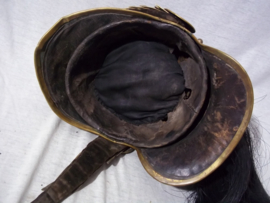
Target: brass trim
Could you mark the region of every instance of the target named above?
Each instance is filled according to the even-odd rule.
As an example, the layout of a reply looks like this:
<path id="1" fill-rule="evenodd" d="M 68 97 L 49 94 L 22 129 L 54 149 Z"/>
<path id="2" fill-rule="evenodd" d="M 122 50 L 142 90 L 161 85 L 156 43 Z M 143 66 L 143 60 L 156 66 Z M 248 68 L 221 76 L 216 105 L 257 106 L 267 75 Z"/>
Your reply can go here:
<path id="1" fill-rule="evenodd" d="M 100 136 L 112 142 L 125 145 L 135 149 L 135 147 L 122 142 L 118 142 L 110 139 L 91 127 L 82 123 L 63 114 L 58 108 L 53 101 L 50 95 L 44 79 L 41 66 L 40 56 L 42 49 L 43 51 L 44 46 L 53 34 L 64 24 L 76 18 L 85 16 L 90 14 L 105 13 L 105 12 L 118 13 L 129 15 L 141 16 L 156 20 L 162 22 L 171 24 L 180 28 L 191 35 L 193 34 L 187 29 L 176 23 L 160 18 L 142 12 L 125 9 L 111 8 L 98 8 L 96 9 L 91 9 L 77 12 L 63 17 L 52 26 L 43 36 L 38 43 L 34 53 L 34 61 L 36 73 L 39 83 L 40 87 L 47 102 L 55 114 L 63 120 L 71 125 L 81 129 Z M 187 21 L 181 18 L 183 21 L 187 22 Z"/>
<path id="2" fill-rule="evenodd" d="M 134 147 L 124 143 L 117 142 L 108 138 L 93 128 L 78 121 L 72 118 L 68 117 L 59 110 L 59 109 L 53 101 L 50 95 L 44 79 L 41 67 L 40 57 L 40 53 L 42 49 L 38 46 L 37 46 L 34 53 L 34 59 L 36 74 L 36 76 L 38 79 L 39 84 L 45 98 L 50 107 L 55 114 L 64 121 L 70 124 L 71 125 L 81 129 L 97 135 L 102 137 L 114 143 L 122 144 L 130 147 Z"/>
<path id="3" fill-rule="evenodd" d="M 248 125 L 251 118 L 253 108 L 254 98 L 252 84 L 248 75 L 242 66 L 233 58 L 227 54 L 221 51 L 211 47 L 201 44 L 202 49 L 211 53 L 215 55 L 233 67 L 235 71 L 239 74 L 243 81 L 246 89 L 247 95 L 247 99 L 246 104 L 247 108 L 241 124 L 233 139 L 217 160 L 205 170 L 199 174 L 190 178 L 185 180 L 169 179 L 164 177 L 155 171 L 143 156 L 138 148 L 137 151 L 139 158 L 146 171 L 154 178 L 162 183 L 174 186 L 183 186 L 195 183 L 205 178 L 214 171 L 224 162 L 234 149 L 237 145 L 242 137 Z"/>
<path id="4" fill-rule="evenodd" d="M 189 30 L 193 33 L 197 32 L 196 31 L 194 27 L 191 25 L 193 24 L 191 24 L 187 21 L 181 17 L 177 14 L 170 10 L 166 8 L 164 10 L 168 13 L 169 13 L 176 16 L 178 18 L 185 22 L 186 24 L 190 26 L 191 30 Z"/>
<path id="5" fill-rule="evenodd" d="M 135 149 L 137 152 L 141 162 L 145 169 L 152 177 L 161 182 L 169 185 L 178 186 L 188 185 L 200 181 L 211 173 L 223 163 L 236 146 L 240 140 L 250 120 L 252 112 L 253 106 L 253 91 L 251 82 L 246 72 L 240 64 L 234 59 L 230 56 L 218 50 L 208 46 L 201 44 L 198 40 L 190 31 L 183 27 L 173 22 L 140 12 L 136 11 L 132 11 L 127 9 L 105 8 L 100 8 L 98 9 L 94 9 L 77 12 L 69 15 L 62 18 L 42 37 L 37 46 L 35 50 L 34 56 L 34 60 L 36 72 L 40 87 L 49 105 L 55 114 L 63 120 L 71 125 L 95 134 L 100 136 L 112 142 L 125 145 Z M 168 179 L 155 172 L 147 161 L 142 155 L 139 149 L 133 146 L 129 145 L 125 143 L 117 142 L 108 138 L 102 134 L 91 127 L 80 122 L 67 116 L 60 111 L 53 101 L 50 95 L 44 79 L 41 66 L 40 55 L 43 48 L 46 43 L 53 34 L 64 24 L 76 18 L 91 14 L 99 13 L 103 12 L 112 12 L 125 14 L 130 15 L 137 15 L 142 16 L 159 21 L 171 24 L 180 28 L 186 32 L 205 50 L 217 56 L 232 66 L 242 78 L 244 82 L 247 92 L 247 108 L 241 124 L 235 136 L 231 142 L 225 150 L 217 160 L 209 167 L 201 173 L 189 179 L 185 180 L 180 180 Z M 184 21 L 190 25 L 185 19 Z M 167 11 L 172 12 L 167 9 Z"/>
<path id="6" fill-rule="evenodd" d="M 64 24 L 76 18 L 84 16 L 91 14 L 103 13 L 105 12 L 118 13 L 130 15 L 137 15 L 146 17 L 159 21 L 171 24 L 176 26 L 179 27 L 192 35 L 192 34 L 189 30 L 182 26 L 174 22 L 148 14 L 142 12 L 125 9 L 115 8 L 95 8 L 97 9 L 92 9 L 76 12 L 69 15 L 63 17 L 52 26 L 44 35 L 39 42 L 37 46 L 37 48 L 39 47 L 43 47 L 44 45 L 48 40 L 55 32 L 57 30 Z M 179 16 L 176 17 L 178 17 L 186 23 L 192 27 L 194 27 L 192 25 L 185 20 Z"/>

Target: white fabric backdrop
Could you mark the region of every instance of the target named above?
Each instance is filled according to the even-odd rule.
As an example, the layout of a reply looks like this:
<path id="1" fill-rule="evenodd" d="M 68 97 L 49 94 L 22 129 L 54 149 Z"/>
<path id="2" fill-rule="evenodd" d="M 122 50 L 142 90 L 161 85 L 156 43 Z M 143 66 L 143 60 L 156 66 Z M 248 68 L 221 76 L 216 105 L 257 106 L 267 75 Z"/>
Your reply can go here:
<path id="1" fill-rule="evenodd" d="M 125 0 L 121 1 L 97 0 L 58 1 L 52 0 L 43 1 L 39 0 L 31 1 L 0 0 L 0 139 L 0 203 L 30 202 L 41 192 L 41 188 L 53 181 L 60 173 L 95 136 L 71 126 L 58 118 L 51 110 L 47 104 L 38 84 L 35 74 L 33 56 L 35 47 L 42 35 L 57 21 L 64 16 L 77 11 L 100 7 L 118 7 L 122 8 L 142 5 L 153 6 L 157 4 L 162 7 L 168 8 L 188 20 L 196 29 L 196 36 L 203 39 L 205 44 L 215 47 L 229 54 L 238 60 L 247 71 L 253 83 L 255 95 L 254 115 L 257 119 L 262 136 L 259 155 L 260 167 L 260 176 L 266 189 L 270 194 L 270 168 L 269 164 L 270 128 L 270 112 L 269 108 L 270 96 L 270 36 L 270 0 L 258 1 L 234 0 L 223 2 L 194 0 L 190 1 L 180 0 Z M 140 163 L 137 154 L 134 152 L 113 162 L 111 166 L 100 171 L 99 175 L 88 181 L 82 189 L 64 201 L 68 203 L 75 202 L 106 202 L 110 203 L 123 202 L 143 202 L 147 203 L 170 202 L 184 202 L 187 194 L 176 188 L 159 183 L 149 176 Z"/>

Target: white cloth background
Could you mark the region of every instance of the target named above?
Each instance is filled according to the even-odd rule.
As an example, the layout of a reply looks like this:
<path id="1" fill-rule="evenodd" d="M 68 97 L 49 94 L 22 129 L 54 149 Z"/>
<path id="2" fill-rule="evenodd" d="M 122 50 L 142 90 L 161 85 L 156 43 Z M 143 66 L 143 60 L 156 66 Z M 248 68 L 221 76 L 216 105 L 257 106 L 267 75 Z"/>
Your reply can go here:
<path id="1" fill-rule="evenodd" d="M 202 38 L 205 44 L 219 49 L 232 56 L 240 62 L 247 71 L 253 83 L 255 95 L 255 104 L 253 114 L 257 119 L 262 137 L 259 154 L 260 176 L 266 189 L 270 195 L 270 168 L 269 164 L 270 128 L 270 112 L 269 108 L 270 94 L 270 0 L 255 0 L 251 1 L 243 0 L 218 1 L 208 0 L 194 0 L 190 1 L 182 0 L 117 0 L 113 1 L 105 0 L 82 0 L 72 1 L 38 0 L 32 1 L 0 0 L 0 156 L 0 203 L 30 202 L 41 192 L 41 188 L 53 181 L 60 173 L 95 136 L 72 126 L 60 120 L 49 107 L 40 89 L 35 73 L 33 56 L 35 47 L 42 36 L 54 23 L 64 16 L 77 11 L 100 7 L 116 7 L 123 8 L 142 5 L 153 6 L 157 4 L 162 7 L 168 8 L 188 20 L 196 29 L 195 37 Z M 64 201 L 68 203 L 75 202 L 105 202 L 109 203 L 124 202 L 140 203 L 183 202 L 188 194 L 179 189 L 159 183 L 147 174 L 140 162 L 135 152 L 113 162 L 111 166 L 103 170 L 80 190 Z"/>

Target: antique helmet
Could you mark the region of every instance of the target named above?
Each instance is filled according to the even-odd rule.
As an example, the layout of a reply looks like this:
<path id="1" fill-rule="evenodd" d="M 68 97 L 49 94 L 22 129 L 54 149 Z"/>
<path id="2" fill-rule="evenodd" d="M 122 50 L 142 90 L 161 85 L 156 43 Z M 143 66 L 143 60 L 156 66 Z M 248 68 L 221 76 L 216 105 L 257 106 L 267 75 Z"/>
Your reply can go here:
<path id="1" fill-rule="evenodd" d="M 104 146 L 100 145 L 100 152 L 108 150 L 108 142 L 113 146 L 121 146 L 113 149 L 115 153 L 131 148 L 136 150 L 144 168 L 155 179 L 163 183 L 174 186 L 181 186 L 195 183 L 205 178 L 218 168 L 227 158 L 237 145 L 246 129 L 251 117 L 253 105 L 253 89 L 248 75 L 239 63 L 228 55 L 216 49 L 205 45 L 193 35 L 195 29 L 186 21 L 169 10 L 158 7 L 152 8 L 143 6 L 124 9 L 96 9 L 80 12 L 64 17 L 53 26 L 40 41 L 35 52 L 35 63 L 37 75 L 43 93 L 53 111 L 62 119 L 72 125 L 100 136 Z"/>

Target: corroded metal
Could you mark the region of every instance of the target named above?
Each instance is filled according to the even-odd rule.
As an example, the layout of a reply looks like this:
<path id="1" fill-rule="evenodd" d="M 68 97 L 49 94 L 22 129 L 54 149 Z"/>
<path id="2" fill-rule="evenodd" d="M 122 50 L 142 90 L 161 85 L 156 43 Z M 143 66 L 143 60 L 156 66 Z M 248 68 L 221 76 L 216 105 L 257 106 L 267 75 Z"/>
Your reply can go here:
<path id="1" fill-rule="evenodd" d="M 120 153 L 127 150 L 131 147 L 136 150 L 143 166 L 152 177 L 166 184 L 178 186 L 191 184 L 200 181 L 211 173 L 223 163 L 238 143 L 249 122 L 253 106 L 253 92 L 251 83 L 247 74 L 237 61 L 223 52 L 206 46 L 192 34 L 195 30 L 189 23 L 169 10 L 158 7 L 152 8 L 143 6 L 126 9 L 97 9 L 79 12 L 63 18 L 40 40 L 35 52 L 35 63 L 37 76 L 42 90 L 51 108 L 60 118 L 74 126 L 96 134 L 103 138 L 98 138 L 104 147 L 98 147 L 101 152 L 104 148 L 105 154 L 96 157 L 92 153 L 91 158 L 101 164 Z M 104 51 L 103 46 L 114 48 L 113 42 L 122 44 L 126 42 L 141 39 L 149 39 L 163 43 L 178 53 L 178 62 L 183 69 L 187 86 L 191 91 L 182 96 L 175 111 L 169 113 L 169 119 L 165 122 L 161 121 L 137 127 L 116 118 L 93 97 L 91 82 L 94 78 L 102 61 L 109 50 Z M 76 178 L 63 197 L 65 185 L 61 186 L 61 176 L 40 196 L 54 198 L 57 203 L 72 193 L 79 185 Z M 81 180 L 80 184 L 92 174 L 90 165 L 89 170 Z M 106 149 L 111 145 L 117 147 L 107 153 Z M 86 60 L 82 60 L 86 52 L 90 57 Z M 70 166 L 62 174 L 69 174 Z M 121 41 L 116 41 L 122 33 Z M 85 160 L 80 164 L 85 164 L 89 162 Z M 52 188 L 57 188 L 53 195 Z M 106 35 L 105 41 L 100 39 Z M 78 157 L 73 163 L 79 162 Z M 100 49 L 94 43 L 99 43 Z M 42 200 L 38 202 L 46 202 Z"/>

